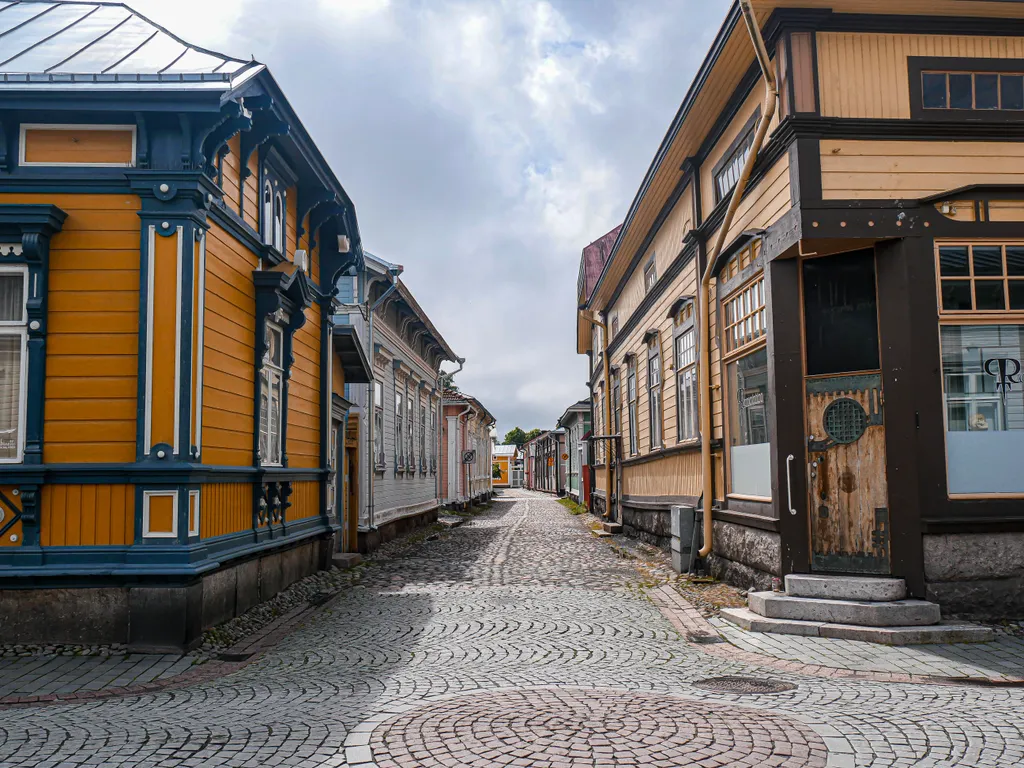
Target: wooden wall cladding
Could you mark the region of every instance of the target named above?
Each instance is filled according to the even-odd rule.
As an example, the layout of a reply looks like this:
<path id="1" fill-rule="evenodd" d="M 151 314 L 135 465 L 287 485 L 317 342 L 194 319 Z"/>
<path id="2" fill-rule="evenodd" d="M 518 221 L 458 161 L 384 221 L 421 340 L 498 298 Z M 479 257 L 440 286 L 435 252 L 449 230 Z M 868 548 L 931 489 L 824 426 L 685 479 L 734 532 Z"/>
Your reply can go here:
<path id="1" fill-rule="evenodd" d="M 0 196 L 0 203 L 53 203 L 69 213 L 63 229 L 51 241 L 49 279 L 44 461 L 48 463 L 79 462 L 129 462 L 135 459 L 136 445 L 137 360 L 139 316 L 140 200 L 130 195 L 21 194 Z"/>
<path id="2" fill-rule="evenodd" d="M 252 275 L 258 264 L 257 257 L 217 225 L 213 225 L 207 237 L 204 350 L 203 401 L 203 461 L 208 464 L 251 466 L 253 459 L 254 404 L 255 292 Z"/>
<path id="3" fill-rule="evenodd" d="M 40 545 L 47 546 L 131 545 L 134 539 L 135 492 L 132 485 L 57 485 L 49 484 L 42 487 L 40 513 Z"/>
<path id="4" fill-rule="evenodd" d="M 0 529 L 6 528 L 0 539 L 0 547 L 16 547 L 22 545 L 22 525 L 20 520 L 10 525 L 11 521 L 19 515 L 22 509 L 22 503 L 17 486 L 0 486 Z"/>
<path id="5" fill-rule="evenodd" d="M 97 129 L 71 126 L 58 128 L 42 127 L 25 127 L 23 136 L 24 144 L 24 162 L 28 164 L 67 165 L 121 165 L 128 166 L 134 163 L 134 131 L 128 128 L 110 129 Z"/>
<path id="6" fill-rule="evenodd" d="M 203 485 L 200 492 L 200 537 L 205 539 L 252 529 L 253 497 L 253 485 L 249 483 L 216 483 Z"/>
<path id="7" fill-rule="evenodd" d="M 321 513 L 320 502 L 320 484 L 316 481 L 299 481 L 292 484 L 293 491 L 289 500 L 291 505 L 286 514 L 286 519 L 292 521 L 317 516 Z"/>
<path id="8" fill-rule="evenodd" d="M 677 453 L 655 460 L 623 467 L 623 494 L 627 496 L 699 496 L 701 492 L 701 455 L 699 450 Z"/>

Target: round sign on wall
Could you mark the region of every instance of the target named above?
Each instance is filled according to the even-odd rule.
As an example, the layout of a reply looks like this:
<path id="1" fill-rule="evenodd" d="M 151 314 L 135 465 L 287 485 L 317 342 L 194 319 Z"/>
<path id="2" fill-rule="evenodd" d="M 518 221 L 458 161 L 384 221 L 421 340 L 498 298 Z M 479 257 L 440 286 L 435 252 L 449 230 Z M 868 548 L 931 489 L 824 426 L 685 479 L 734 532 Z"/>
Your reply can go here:
<path id="1" fill-rule="evenodd" d="M 564 461 L 568 460 L 569 459 L 569 455 L 567 453 L 563 453 L 560 458 Z"/>

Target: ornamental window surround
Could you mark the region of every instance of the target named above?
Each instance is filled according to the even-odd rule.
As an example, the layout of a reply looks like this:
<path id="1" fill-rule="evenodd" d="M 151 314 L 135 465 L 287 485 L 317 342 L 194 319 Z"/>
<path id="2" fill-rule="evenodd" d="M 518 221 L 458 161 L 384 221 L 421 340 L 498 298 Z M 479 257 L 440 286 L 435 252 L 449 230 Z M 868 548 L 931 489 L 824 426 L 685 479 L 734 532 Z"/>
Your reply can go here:
<path id="1" fill-rule="evenodd" d="M 658 334 L 654 333 L 648 345 L 647 374 L 648 388 L 650 443 L 650 450 L 656 450 L 663 447 L 663 428 L 662 379 L 660 345 L 660 339 Z"/>
<path id="2" fill-rule="evenodd" d="M 283 345 L 284 331 L 281 325 L 267 319 L 266 324 L 267 349 L 262 361 L 260 376 L 260 410 L 259 419 L 260 433 L 259 437 L 260 463 L 266 466 L 281 466 L 282 460 L 283 389 L 284 375 Z"/>
<path id="3" fill-rule="evenodd" d="M 376 379 L 373 384 L 374 388 L 374 466 L 377 471 L 383 472 L 386 464 L 384 441 L 384 400 L 383 383 Z"/>
<path id="4" fill-rule="evenodd" d="M 27 361 L 28 318 L 27 314 L 28 268 L 20 265 L 0 265 L 0 463 L 19 463 L 23 461 L 25 444 L 27 400 Z"/>

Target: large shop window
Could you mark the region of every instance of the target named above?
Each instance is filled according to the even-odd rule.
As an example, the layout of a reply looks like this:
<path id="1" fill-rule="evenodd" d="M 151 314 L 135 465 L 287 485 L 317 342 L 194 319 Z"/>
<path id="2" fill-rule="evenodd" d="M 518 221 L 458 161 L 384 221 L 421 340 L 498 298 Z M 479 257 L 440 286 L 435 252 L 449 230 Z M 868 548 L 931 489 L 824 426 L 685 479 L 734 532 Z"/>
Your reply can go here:
<path id="1" fill-rule="evenodd" d="M 281 435 L 283 419 L 283 400 L 282 396 L 284 375 L 283 362 L 283 328 L 269 321 L 266 326 L 267 348 L 261 369 L 260 425 L 260 447 L 261 463 L 265 465 L 280 465 L 282 461 L 282 444 Z"/>
<path id="2" fill-rule="evenodd" d="M 727 373 L 730 390 L 732 395 L 729 409 L 730 427 L 731 494 L 765 498 L 771 498 L 770 453 L 770 437 L 766 409 L 768 393 L 767 350 L 763 347 L 756 351 L 736 359 L 728 364 Z"/>
<path id="3" fill-rule="evenodd" d="M 27 271 L 18 267 L 0 270 L 0 462 L 13 463 L 22 461 L 24 446 L 25 432 L 27 357 L 26 353 L 27 331 L 26 287 Z"/>
<path id="4" fill-rule="evenodd" d="M 1024 474 L 1021 461 L 1024 448 L 1024 324 L 1008 325 L 962 325 L 941 327 L 942 362 L 947 434 L 948 489 L 950 494 L 1024 494 Z"/>

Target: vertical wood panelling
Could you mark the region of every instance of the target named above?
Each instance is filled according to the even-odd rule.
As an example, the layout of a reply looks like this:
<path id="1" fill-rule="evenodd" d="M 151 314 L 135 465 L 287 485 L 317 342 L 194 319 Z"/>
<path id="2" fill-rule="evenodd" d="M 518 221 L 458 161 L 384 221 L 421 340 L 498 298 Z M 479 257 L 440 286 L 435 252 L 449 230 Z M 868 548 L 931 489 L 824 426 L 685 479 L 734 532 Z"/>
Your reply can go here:
<path id="1" fill-rule="evenodd" d="M 286 513 L 286 519 L 292 521 L 316 516 L 321 513 L 320 504 L 319 483 L 315 481 L 293 482 L 293 491 L 290 501 L 292 505 Z"/>
<path id="2" fill-rule="evenodd" d="M 236 213 L 240 212 L 241 189 L 240 177 L 241 173 L 240 162 L 240 134 L 231 138 L 228 142 L 229 152 L 223 158 L 221 167 L 222 171 L 221 185 L 227 207 Z"/>
<path id="3" fill-rule="evenodd" d="M 812 37 L 810 32 L 795 32 L 791 35 L 792 61 L 792 73 L 794 89 L 794 104 L 796 112 L 815 112 L 815 94 L 814 71 Z"/>
<path id="4" fill-rule="evenodd" d="M 216 483 L 201 486 L 200 536 L 205 539 L 252 529 L 252 520 L 253 486 L 249 483 Z"/>
<path id="5" fill-rule="evenodd" d="M 204 409 L 202 430 L 204 463 L 226 465 L 247 466 L 253 462 L 254 397 L 255 295 L 251 272 L 257 268 L 257 257 L 217 225 L 213 225 L 207 236 L 203 401 Z"/>
<path id="6" fill-rule="evenodd" d="M 646 462 L 625 467 L 623 471 L 623 493 L 627 496 L 699 496 L 701 492 L 700 484 L 701 472 L 701 456 L 699 450 L 683 453 L 677 453 L 656 461 Z"/>
<path id="7" fill-rule="evenodd" d="M 135 492 L 132 485 L 57 485 L 49 484 L 42 487 L 40 509 L 40 543 L 44 546 L 74 546 L 130 545 L 134 539 Z"/>
<path id="8" fill-rule="evenodd" d="M 305 310 L 307 319 L 302 328 L 295 332 L 293 339 L 294 362 L 288 387 L 287 442 L 289 465 L 293 467 L 310 468 L 318 467 L 320 463 L 320 308 L 317 303 Z"/>
<path id="9" fill-rule="evenodd" d="M 167 238 L 150 232 L 151 247 L 149 288 L 151 292 L 150 306 L 152 314 L 148 324 L 150 331 L 150 360 L 147 365 L 150 373 L 147 388 L 149 395 L 148 409 L 150 422 L 149 439 L 146 449 L 161 443 L 173 445 L 177 442 L 176 422 L 178 415 L 178 351 L 180 324 L 180 299 L 179 295 L 182 249 L 182 234 L 180 230 Z"/>
<path id="10" fill-rule="evenodd" d="M 140 243 L 139 198 L 128 195 L 66 195 L 48 194 L 0 195 L 0 203 L 53 203 L 69 213 L 62 231 L 53 236 L 50 249 L 47 350 L 45 394 L 44 461 L 49 463 L 110 461 L 122 463 L 135 460 Z"/>
<path id="11" fill-rule="evenodd" d="M 908 63 L 908 56 L 973 57 L 980 58 L 1024 58 L 1024 38 L 1015 37 L 847 33 L 817 33 L 820 101 L 822 115 L 828 117 L 907 119 L 911 117 Z"/>
<path id="12" fill-rule="evenodd" d="M 258 157 L 258 152 L 254 151 L 248 159 L 248 167 L 250 174 L 245 180 L 243 185 L 244 205 L 243 217 L 244 221 L 260 232 L 260 204 L 261 196 L 259 188 L 260 175 Z"/>
<path id="13" fill-rule="evenodd" d="M 0 527 L 8 525 L 11 519 L 19 514 L 22 508 L 20 493 L 17 486 L 0 486 L 0 493 L 2 497 L 0 501 Z M 22 525 L 20 520 L 6 530 L 0 541 L 0 547 L 18 547 L 22 545 Z"/>

